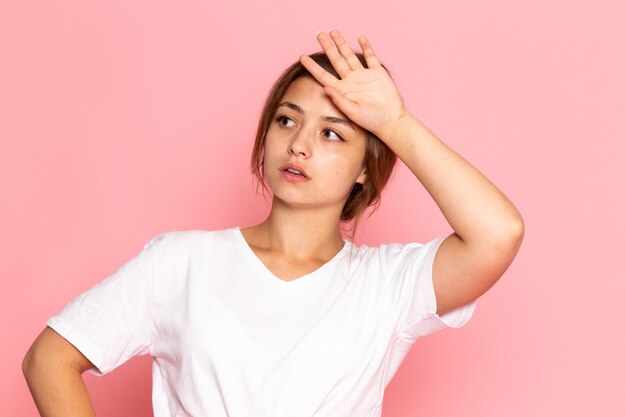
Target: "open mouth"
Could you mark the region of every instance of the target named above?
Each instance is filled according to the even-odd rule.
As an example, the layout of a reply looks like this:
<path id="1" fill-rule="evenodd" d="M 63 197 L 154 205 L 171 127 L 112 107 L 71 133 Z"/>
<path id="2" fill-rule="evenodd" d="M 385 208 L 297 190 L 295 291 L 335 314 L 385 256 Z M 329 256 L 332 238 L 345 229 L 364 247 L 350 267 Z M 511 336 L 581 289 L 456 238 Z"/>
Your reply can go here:
<path id="1" fill-rule="evenodd" d="M 285 173 L 296 176 L 304 178 L 309 179 L 309 178 L 304 169 L 301 167 L 295 164 L 291 163 L 287 163 L 280 167 L 279 170 Z"/>
<path id="2" fill-rule="evenodd" d="M 285 172 L 289 172 L 293 174 L 301 176 L 306 178 L 306 176 L 300 172 L 294 169 L 289 168 L 282 170 Z"/>

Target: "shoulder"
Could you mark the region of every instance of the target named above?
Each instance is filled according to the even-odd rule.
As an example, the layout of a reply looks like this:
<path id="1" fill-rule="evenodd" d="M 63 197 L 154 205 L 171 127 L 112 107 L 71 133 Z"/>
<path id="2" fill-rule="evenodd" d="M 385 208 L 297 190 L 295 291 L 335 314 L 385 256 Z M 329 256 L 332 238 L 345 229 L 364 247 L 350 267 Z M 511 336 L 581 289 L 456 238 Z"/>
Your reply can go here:
<path id="1" fill-rule="evenodd" d="M 439 236 L 425 243 L 417 242 L 400 243 L 396 242 L 384 243 L 377 246 L 371 246 L 364 244 L 359 246 L 352 244 L 353 250 L 357 259 L 369 262 L 377 262 L 388 266 L 396 264 L 401 264 L 408 261 L 423 260 L 430 254 L 435 252 L 445 237 Z"/>
<path id="2" fill-rule="evenodd" d="M 160 233 L 152 237 L 144 246 L 144 250 L 150 250 L 158 252 L 162 255 L 166 253 L 178 253 L 182 252 L 187 253 L 195 250 L 222 244 L 233 240 L 233 228 L 228 229 L 214 230 L 202 230 L 198 229 L 192 230 L 186 230 L 168 231 Z"/>

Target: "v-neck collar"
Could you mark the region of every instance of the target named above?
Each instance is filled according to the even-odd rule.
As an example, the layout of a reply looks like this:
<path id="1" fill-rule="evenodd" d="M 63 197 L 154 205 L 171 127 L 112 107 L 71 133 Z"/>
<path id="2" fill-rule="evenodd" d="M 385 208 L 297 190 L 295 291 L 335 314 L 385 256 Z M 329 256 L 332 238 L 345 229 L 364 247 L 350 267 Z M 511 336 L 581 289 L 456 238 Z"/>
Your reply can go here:
<path id="1" fill-rule="evenodd" d="M 340 251 L 328 261 L 313 271 L 297 278 L 289 281 L 284 280 L 276 276 L 261 260 L 252 249 L 245 239 L 239 226 L 237 226 L 231 229 L 235 237 L 242 249 L 243 254 L 256 268 L 270 284 L 280 288 L 298 288 L 306 285 L 315 280 L 316 276 L 322 274 L 337 263 L 348 251 L 351 244 L 349 240 L 344 239 L 344 245 Z"/>

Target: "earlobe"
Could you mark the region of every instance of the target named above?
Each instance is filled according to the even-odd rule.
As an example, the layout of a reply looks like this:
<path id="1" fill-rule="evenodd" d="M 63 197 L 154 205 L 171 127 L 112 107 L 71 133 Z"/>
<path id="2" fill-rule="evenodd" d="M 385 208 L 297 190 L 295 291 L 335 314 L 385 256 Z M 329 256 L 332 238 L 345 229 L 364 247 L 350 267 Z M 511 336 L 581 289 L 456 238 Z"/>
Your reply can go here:
<path id="1" fill-rule="evenodd" d="M 363 185 L 367 178 L 367 174 L 365 169 L 364 169 L 359 176 L 356 181 L 356 182 L 361 184 L 362 185 Z"/>

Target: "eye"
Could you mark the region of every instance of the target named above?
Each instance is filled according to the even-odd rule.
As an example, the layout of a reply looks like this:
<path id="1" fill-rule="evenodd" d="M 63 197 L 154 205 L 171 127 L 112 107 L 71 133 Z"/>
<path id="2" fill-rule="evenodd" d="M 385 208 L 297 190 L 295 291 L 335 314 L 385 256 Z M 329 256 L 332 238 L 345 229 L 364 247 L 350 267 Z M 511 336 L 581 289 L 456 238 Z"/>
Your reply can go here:
<path id="1" fill-rule="evenodd" d="M 323 134 L 325 137 L 334 141 L 345 141 L 345 140 L 340 134 L 335 131 L 331 129 L 324 129 Z"/>
<path id="2" fill-rule="evenodd" d="M 295 125 L 295 121 L 290 118 L 286 116 L 282 115 L 278 115 L 276 118 L 276 120 L 279 124 L 280 126 L 287 127 L 291 127 Z"/>

